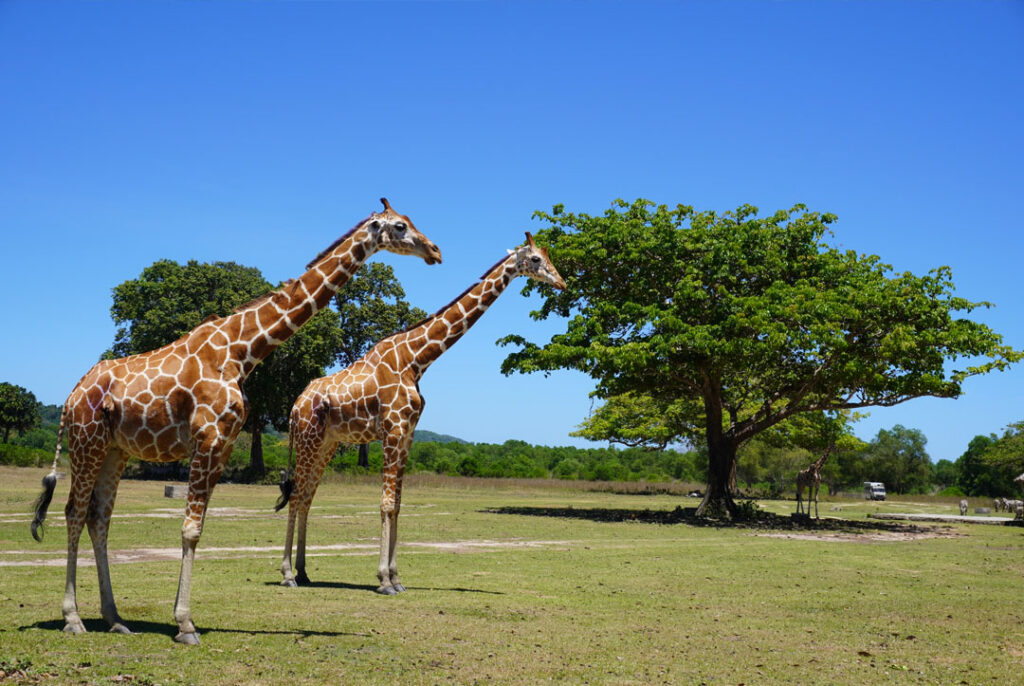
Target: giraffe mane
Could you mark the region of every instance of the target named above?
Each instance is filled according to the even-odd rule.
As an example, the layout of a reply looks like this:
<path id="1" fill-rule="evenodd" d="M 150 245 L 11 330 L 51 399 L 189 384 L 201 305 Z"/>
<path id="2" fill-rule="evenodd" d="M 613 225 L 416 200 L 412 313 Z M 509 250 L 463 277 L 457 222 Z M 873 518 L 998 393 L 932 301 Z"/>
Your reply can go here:
<path id="1" fill-rule="evenodd" d="M 321 252 L 311 261 L 306 266 L 306 270 L 310 269 L 323 258 L 334 250 L 339 245 L 374 216 L 374 212 L 359 222 L 343 235 L 337 239 Z"/>
<path id="2" fill-rule="evenodd" d="M 232 314 L 246 311 L 264 303 L 294 284 L 295 279 L 288 279 L 279 287 L 261 295 L 244 304 L 237 307 L 232 310 Z M 203 323 L 218 318 L 216 315 L 210 315 Z"/>

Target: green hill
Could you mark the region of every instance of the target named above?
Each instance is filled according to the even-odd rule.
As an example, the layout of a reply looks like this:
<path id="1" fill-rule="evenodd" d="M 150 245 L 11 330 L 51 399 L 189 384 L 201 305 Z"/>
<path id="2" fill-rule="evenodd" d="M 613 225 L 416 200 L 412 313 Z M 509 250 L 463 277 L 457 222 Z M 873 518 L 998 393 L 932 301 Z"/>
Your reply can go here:
<path id="1" fill-rule="evenodd" d="M 440 434 L 427 430 L 416 429 L 414 433 L 414 442 L 456 443 L 465 444 L 469 442 L 460 438 L 444 434 Z"/>

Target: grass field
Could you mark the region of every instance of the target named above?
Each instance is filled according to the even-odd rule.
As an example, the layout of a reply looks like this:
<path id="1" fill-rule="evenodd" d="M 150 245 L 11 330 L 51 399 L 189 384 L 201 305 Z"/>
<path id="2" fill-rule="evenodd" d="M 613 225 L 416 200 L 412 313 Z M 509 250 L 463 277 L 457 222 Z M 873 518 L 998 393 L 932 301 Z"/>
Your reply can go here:
<path id="1" fill-rule="evenodd" d="M 285 516 L 271 512 L 276 488 L 222 484 L 216 490 L 197 555 L 191 607 L 203 644 L 191 648 L 175 644 L 172 611 L 180 559 L 181 502 L 162 498 L 164 483 L 123 481 L 110 537 L 113 587 L 121 613 L 137 636 L 108 634 L 100 617 L 97 583 L 86 533 L 79 573 L 79 605 L 90 634 L 73 636 L 61 633 L 65 538 L 62 510 L 68 482 L 59 481 L 44 543 L 35 543 L 28 534 L 29 511 L 44 470 L 0 468 L 0 665 L 10 681 L 107 684 L 444 683 L 815 683 L 1009 683 L 1024 671 L 1024 528 L 959 524 L 906 526 L 866 520 L 869 510 L 955 513 L 956 502 L 916 498 L 876 503 L 853 500 L 822 500 L 821 517 L 849 519 L 851 526 L 754 528 L 651 524 L 652 513 L 694 504 L 676 495 L 629 495 L 581 490 L 568 483 L 510 482 L 411 477 L 407 484 L 401 518 L 399 568 L 408 592 L 391 598 L 375 595 L 379 488 L 375 481 L 328 481 L 321 487 L 310 518 L 309 574 L 315 585 L 291 590 L 278 585 Z M 763 509 L 788 514 L 794 503 L 764 502 Z M 500 507 L 533 514 L 496 514 Z"/>

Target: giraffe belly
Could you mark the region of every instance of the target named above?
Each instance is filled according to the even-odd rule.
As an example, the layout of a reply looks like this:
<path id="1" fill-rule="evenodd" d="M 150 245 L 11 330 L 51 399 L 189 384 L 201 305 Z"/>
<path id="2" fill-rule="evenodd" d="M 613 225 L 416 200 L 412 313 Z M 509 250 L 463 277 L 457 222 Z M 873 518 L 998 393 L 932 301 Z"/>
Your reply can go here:
<path id="1" fill-rule="evenodd" d="M 332 439 L 338 442 L 352 444 L 363 444 L 379 440 L 376 430 L 375 422 L 371 419 L 366 418 L 354 417 L 336 423 L 332 422 L 330 433 Z"/>

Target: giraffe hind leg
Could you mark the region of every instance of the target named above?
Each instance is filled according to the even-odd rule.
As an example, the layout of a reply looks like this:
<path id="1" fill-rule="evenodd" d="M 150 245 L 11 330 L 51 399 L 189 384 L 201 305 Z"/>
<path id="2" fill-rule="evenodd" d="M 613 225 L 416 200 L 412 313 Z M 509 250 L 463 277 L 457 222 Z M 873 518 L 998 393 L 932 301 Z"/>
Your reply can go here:
<path id="1" fill-rule="evenodd" d="M 77 568 L 78 550 L 81 534 L 88 518 L 95 485 L 100 468 L 106 456 L 106 446 L 96 443 L 90 446 L 72 448 L 70 488 L 65 513 L 67 532 L 67 553 L 65 593 L 62 605 L 62 613 L 65 621 L 64 632 L 76 634 L 86 633 L 86 629 L 81 619 L 77 604 Z"/>
<path id="2" fill-rule="evenodd" d="M 118 614 L 111 584 L 107 548 L 107 542 L 112 511 L 117 489 L 127 457 L 119 450 L 114 449 L 109 451 L 94 485 L 86 520 L 90 536 L 92 540 L 98 577 L 101 602 L 101 614 L 110 626 L 110 632 L 133 634 Z"/>
<path id="3" fill-rule="evenodd" d="M 295 579 L 291 564 L 293 538 L 296 521 L 296 506 L 293 504 L 289 504 L 287 517 L 285 543 L 282 562 L 280 571 L 283 577 L 282 585 L 288 587 L 296 587 L 297 583 Z"/>

